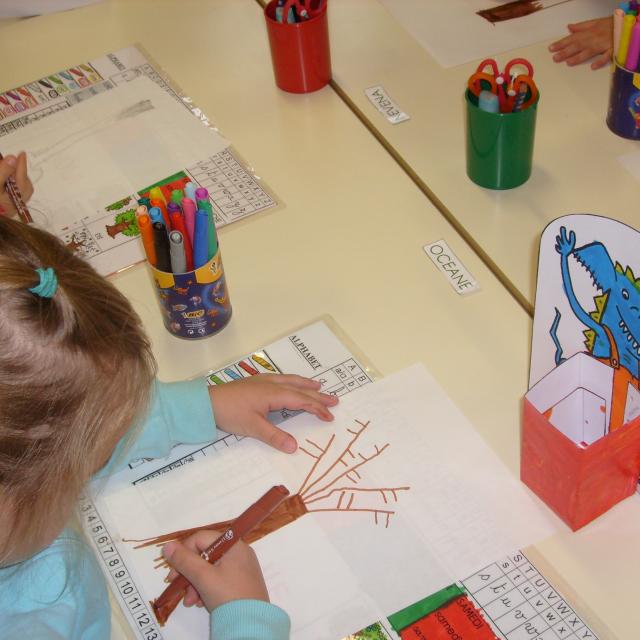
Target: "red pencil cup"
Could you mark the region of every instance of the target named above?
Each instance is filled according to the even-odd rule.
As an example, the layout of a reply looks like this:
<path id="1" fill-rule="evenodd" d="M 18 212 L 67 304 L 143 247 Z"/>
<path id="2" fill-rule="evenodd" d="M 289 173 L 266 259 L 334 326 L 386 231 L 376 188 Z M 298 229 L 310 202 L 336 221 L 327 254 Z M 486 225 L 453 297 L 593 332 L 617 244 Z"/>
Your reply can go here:
<path id="1" fill-rule="evenodd" d="M 292 24 L 277 22 L 276 15 L 277 0 L 273 0 L 265 7 L 265 16 L 276 85 L 284 91 L 296 93 L 306 93 L 315 91 L 325 86 L 331 78 L 331 67 L 326 2 L 322 0 L 312 0 L 310 5 L 311 19 Z M 319 12 L 314 16 L 313 12 L 319 8 Z"/>

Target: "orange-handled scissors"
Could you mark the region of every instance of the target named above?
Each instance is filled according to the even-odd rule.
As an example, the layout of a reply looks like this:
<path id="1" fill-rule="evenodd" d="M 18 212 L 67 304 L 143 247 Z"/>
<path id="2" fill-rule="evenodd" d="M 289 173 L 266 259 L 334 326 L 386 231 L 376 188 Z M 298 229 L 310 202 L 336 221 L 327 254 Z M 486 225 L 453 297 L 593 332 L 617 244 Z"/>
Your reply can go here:
<path id="1" fill-rule="evenodd" d="M 523 76 L 533 78 L 533 74 L 534 72 L 533 67 L 527 59 L 523 58 L 515 58 L 510 60 L 505 67 L 504 75 L 504 79 L 507 84 L 506 90 L 508 95 L 512 97 L 516 95 L 516 91 L 514 86 L 515 78 Z M 523 67 L 526 71 L 525 73 L 519 72 L 518 67 Z M 514 72 L 514 68 L 516 68 L 516 72 Z"/>
<path id="2" fill-rule="evenodd" d="M 489 90 L 496 95 L 498 91 L 496 79 L 493 75 L 482 72 L 476 72 L 469 77 L 468 84 L 468 88 L 471 93 L 477 97 L 479 96 L 480 92 L 484 89 Z M 489 84 L 489 89 L 488 89 L 482 85 L 483 81 Z"/>

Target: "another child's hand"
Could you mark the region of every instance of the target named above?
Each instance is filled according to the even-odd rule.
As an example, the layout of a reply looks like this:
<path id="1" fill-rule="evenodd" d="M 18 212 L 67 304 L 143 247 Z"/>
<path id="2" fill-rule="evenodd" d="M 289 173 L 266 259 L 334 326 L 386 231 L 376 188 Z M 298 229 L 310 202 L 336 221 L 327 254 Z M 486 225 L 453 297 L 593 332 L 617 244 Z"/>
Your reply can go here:
<path id="1" fill-rule="evenodd" d="M 269 597 L 260 566 L 254 551 L 242 541 L 237 542 L 215 565 L 210 564 L 199 555 L 220 536 L 221 532 L 202 530 L 186 539 L 184 543 L 170 542 L 163 547 L 163 556 L 172 569 L 168 576 L 170 582 L 180 573 L 192 584 L 186 591 L 183 601 L 184 606 L 204 605 L 209 612 L 221 605 L 234 600 L 247 599 L 259 600 L 269 602 Z"/>
<path id="2" fill-rule="evenodd" d="M 230 433 L 256 438 L 285 453 L 293 453 L 297 448 L 297 442 L 293 436 L 270 423 L 265 416 L 271 411 L 285 408 L 291 410 L 304 410 L 325 421 L 332 421 L 333 417 L 328 408 L 336 405 L 338 401 L 337 397 L 319 392 L 320 383 L 297 375 L 263 374 L 209 388 L 215 420 L 218 427 Z"/>
<path id="3" fill-rule="evenodd" d="M 552 59 L 556 62 L 565 62 L 570 66 L 580 64 L 594 58 L 591 64 L 591 69 L 595 70 L 608 64 L 611 59 L 613 47 L 613 17 L 606 17 L 568 25 L 569 35 L 560 40 L 553 43 L 549 46 L 549 50 L 554 54 Z"/>
<path id="4" fill-rule="evenodd" d="M 9 195 L 6 189 L 6 183 L 9 177 L 14 178 L 24 201 L 27 202 L 33 193 L 33 186 L 27 174 L 27 164 L 26 155 L 23 151 L 17 157 L 12 155 L 6 156 L 0 163 L 0 215 L 5 215 L 11 217 L 17 216 L 17 212 Z"/>

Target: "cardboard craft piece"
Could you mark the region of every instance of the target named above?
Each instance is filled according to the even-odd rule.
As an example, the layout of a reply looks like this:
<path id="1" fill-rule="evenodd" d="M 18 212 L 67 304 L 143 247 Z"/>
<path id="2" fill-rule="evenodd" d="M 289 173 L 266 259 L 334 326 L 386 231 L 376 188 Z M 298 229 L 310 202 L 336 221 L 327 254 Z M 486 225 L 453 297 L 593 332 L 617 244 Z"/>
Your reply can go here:
<path id="1" fill-rule="evenodd" d="M 521 479 L 574 530 L 583 526 L 635 491 L 640 473 L 640 394 L 638 390 L 640 365 L 640 277 L 640 233 L 623 223 L 590 214 L 576 214 L 556 219 L 541 234 L 530 372 L 530 389 L 524 401 L 521 453 Z"/>

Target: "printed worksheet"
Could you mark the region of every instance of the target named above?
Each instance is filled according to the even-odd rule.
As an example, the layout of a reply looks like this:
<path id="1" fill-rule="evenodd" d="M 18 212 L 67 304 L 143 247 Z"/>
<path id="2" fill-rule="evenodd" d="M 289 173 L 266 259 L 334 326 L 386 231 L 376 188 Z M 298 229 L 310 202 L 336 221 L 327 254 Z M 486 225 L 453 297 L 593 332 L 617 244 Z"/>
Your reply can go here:
<path id="1" fill-rule="evenodd" d="M 346 383 L 333 375 L 336 366 L 356 366 L 355 392 L 345 394 L 333 412 L 336 420 L 326 424 L 304 412 L 288 420 L 285 427 L 298 438 L 299 451 L 286 456 L 251 438 L 232 445 L 229 439 L 191 457 L 183 453 L 171 463 L 152 468 L 134 467 L 124 476 L 94 487 L 93 502 L 85 512 L 85 521 L 107 571 L 119 589 L 136 587 L 125 599 L 133 625 L 142 623 L 167 640 L 207 635 L 207 612 L 178 608 L 163 629 L 157 626 L 148 605 L 166 587 L 156 539 L 180 538 L 183 530 L 199 526 L 220 527 L 274 485 L 284 484 L 292 493 L 260 528 L 260 534 L 250 540 L 261 561 L 272 601 L 291 613 L 293 638 L 340 638 L 440 588 L 511 550 L 552 535 L 556 521 L 508 471 L 423 366 L 417 365 L 369 385 L 362 366 L 332 341 L 337 359 L 326 357 L 312 336 L 300 331 L 238 363 L 233 370 L 237 376 L 283 360 L 274 354 L 280 349 L 288 353 L 290 362 L 306 369 L 314 365 L 327 386 L 332 379 L 345 389 Z M 224 367 L 211 375 L 233 377 Z"/>
<path id="2" fill-rule="evenodd" d="M 138 198 L 154 186 L 179 189 L 188 180 L 208 190 L 217 228 L 275 206 L 276 201 L 262 181 L 244 166 L 229 141 L 219 134 L 202 111 L 194 107 L 190 99 L 179 95 L 135 46 L 122 50 L 53 74 L 0 94 L 0 134 L 4 155 L 25 150 L 28 154 L 30 175 L 36 190 L 28 205 L 35 223 L 60 237 L 68 246 L 86 259 L 103 275 L 109 275 L 144 259 L 135 213 Z"/>

